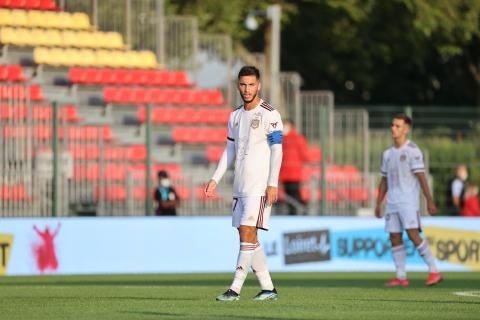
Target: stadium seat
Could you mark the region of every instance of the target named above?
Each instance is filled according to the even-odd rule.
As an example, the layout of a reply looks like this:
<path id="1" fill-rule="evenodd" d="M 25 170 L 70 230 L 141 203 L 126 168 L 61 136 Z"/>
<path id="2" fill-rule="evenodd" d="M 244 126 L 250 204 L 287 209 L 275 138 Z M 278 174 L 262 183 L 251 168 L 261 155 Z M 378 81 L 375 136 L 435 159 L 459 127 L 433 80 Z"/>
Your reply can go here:
<path id="1" fill-rule="evenodd" d="M 321 148 L 320 147 L 310 146 L 309 149 L 308 153 L 309 155 L 309 162 L 314 163 L 320 163 L 322 156 Z"/>
<path id="2" fill-rule="evenodd" d="M 22 67 L 19 65 L 0 65 L 0 81 L 21 82 L 25 80 Z"/>
<path id="3" fill-rule="evenodd" d="M 0 188 L 0 199 L 4 201 L 12 201 L 12 202 L 29 200 L 29 197 L 25 187 L 23 184 L 15 184 L 13 185 L 1 185 Z"/>
<path id="4" fill-rule="evenodd" d="M 155 59 L 141 60 L 145 53 L 146 52 L 136 51 L 112 50 L 73 49 L 49 48 L 37 47 L 34 50 L 34 59 L 37 64 L 43 64 L 61 66 L 82 66 L 123 68 L 157 68 L 158 64 Z M 4 32 L 0 31 L 0 41 L 6 37 Z M 8 40 L 11 42 L 19 42 L 18 38 L 13 40 Z M 10 39 L 9 34 L 6 39 Z"/>
<path id="5" fill-rule="evenodd" d="M 207 158 L 209 162 L 218 162 L 220 159 L 223 153 L 225 147 L 223 146 L 217 146 L 209 145 L 207 148 Z"/>
<path id="6" fill-rule="evenodd" d="M 70 47 L 102 49 L 124 49 L 123 39 L 120 34 L 113 32 L 86 31 L 51 29 L 32 28 L 34 29 L 24 28 L 0 27 L 1 43 L 23 46 Z M 125 54 L 133 54 L 135 59 L 139 59 L 146 54 L 140 51 L 136 52 L 125 52 Z M 148 61 L 142 61 L 138 64 L 148 64 Z"/>
<path id="7" fill-rule="evenodd" d="M 163 104 L 186 105 L 195 104 L 195 100 L 189 98 L 191 96 L 195 96 L 203 94 L 211 95 L 212 90 L 198 90 L 194 91 L 189 89 L 184 89 L 176 90 L 172 89 L 144 88 L 120 87 L 104 87 L 104 100 L 109 103 L 148 103 Z M 222 123 L 224 123 L 225 115 L 226 110 L 222 112 Z M 210 100 L 205 100 L 205 103 L 212 101 Z M 221 92 L 217 91 L 221 96 Z M 213 122 L 217 122 L 216 118 Z"/>
<path id="8" fill-rule="evenodd" d="M 56 10 L 57 8 L 55 2 L 55 0 L 1 0 L 0 3 L 0 7 L 15 8 L 35 10 Z"/>
<path id="9" fill-rule="evenodd" d="M 222 143 L 226 141 L 227 133 L 227 129 L 222 127 L 222 128 L 196 127 L 174 127 L 172 131 L 172 136 L 174 141 L 178 143 L 188 143 L 192 144 L 201 143 Z"/>
<path id="10" fill-rule="evenodd" d="M 127 159 L 130 161 L 144 161 L 147 157 L 147 150 L 145 145 L 141 144 L 136 144 L 128 146 L 127 155 Z"/>
<path id="11" fill-rule="evenodd" d="M 109 201 L 126 201 L 127 197 L 127 190 L 124 185 L 114 184 L 109 184 L 104 186 L 103 196 L 104 200 Z M 95 189 L 95 198 L 98 200 L 100 197 L 100 186 L 97 185 Z"/>
<path id="12" fill-rule="evenodd" d="M 18 100 L 24 100 L 28 98 L 33 101 L 39 101 L 43 100 L 43 97 L 41 87 L 38 85 L 32 85 L 29 87 L 18 85 L 0 85 L 0 100 L 11 100 L 9 99 Z M 29 90 L 26 89 L 29 88 Z"/>

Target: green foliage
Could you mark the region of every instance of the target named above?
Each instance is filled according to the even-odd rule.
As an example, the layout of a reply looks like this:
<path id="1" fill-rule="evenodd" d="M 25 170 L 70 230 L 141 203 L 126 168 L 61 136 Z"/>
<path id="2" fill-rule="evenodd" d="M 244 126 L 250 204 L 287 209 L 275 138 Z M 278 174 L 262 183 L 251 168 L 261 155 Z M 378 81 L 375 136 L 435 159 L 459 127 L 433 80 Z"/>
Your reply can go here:
<path id="1" fill-rule="evenodd" d="M 480 159 L 478 140 L 453 141 L 449 138 L 435 137 L 430 136 L 422 137 L 417 136 L 415 140 L 419 145 L 427 154 L 429 165 L 429 170 L 434 179 L 433 194 L 438 207 L 441 214 L 446 214 L 445 209 L 446 193 L 448 180 L 453 177 L 455 173 L 455 169 L 458 164 L 466 164 L 469 168 L 470 173 L 469 182 L 480 186 Z"/>

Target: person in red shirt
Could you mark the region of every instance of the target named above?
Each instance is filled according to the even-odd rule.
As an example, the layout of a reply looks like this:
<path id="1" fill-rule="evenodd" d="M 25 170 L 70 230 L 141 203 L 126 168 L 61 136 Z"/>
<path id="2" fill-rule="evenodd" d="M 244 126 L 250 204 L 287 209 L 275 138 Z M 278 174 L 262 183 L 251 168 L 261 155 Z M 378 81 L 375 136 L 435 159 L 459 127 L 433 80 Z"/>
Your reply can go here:
<path id="1" fill-rule="evenodd" d="M 280 180 L 284 186 L 286 194 L 294 199 L 299 203 L 304 204 L 300 194 L 300 185 L 303 180 L 303 176 L 302 174 L 304 163 L 309 160 L 308 145 L 303 135 L 298 132 L 295 128 L 293 121 L 288 119 L 284 121 L 283 136 L 283 159 L 280 174 Z M 296 211 L 296 207 L 287 201 L 289 215 L 295 215 L 301 213 Z"/>
<path id="2" fill-rule="evenodd" d="M 464 198 L 463 205 L 461 212 L 461 215 L 465 217 L 480 217 L 480 206 L 478 196 L 479 190 L 478 186 L 474 185 L 467 185 Z"/>

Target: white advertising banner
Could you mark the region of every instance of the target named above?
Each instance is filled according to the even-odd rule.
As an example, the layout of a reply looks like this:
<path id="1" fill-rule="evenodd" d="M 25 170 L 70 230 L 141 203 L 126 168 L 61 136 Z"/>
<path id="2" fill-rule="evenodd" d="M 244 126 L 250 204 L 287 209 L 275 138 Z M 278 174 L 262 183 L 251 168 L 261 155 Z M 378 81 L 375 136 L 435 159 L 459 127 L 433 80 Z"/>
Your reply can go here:
<path id="1" fill-rule="evenodd" d="M 234 272 L 239 243 L 237 231 L 231 227 L 231 217 L 129 217 L 107 218 L 82 218 L 0 219 L 0 275 L 76 274 L 138 273 Z M 269 232 L 259 231 L 259 239 L 268 257 L 270 271 L 394 271 L 388 238 L 383 221 L 372 218 L 343 217 L 285 217 L 273 216 Z M 423 218 L 423 230 L 442 271 L 480 271 L 480 218 Z M 412 243 L 407 241 L 407 271 L 426 271 L 426 267 Z"/>

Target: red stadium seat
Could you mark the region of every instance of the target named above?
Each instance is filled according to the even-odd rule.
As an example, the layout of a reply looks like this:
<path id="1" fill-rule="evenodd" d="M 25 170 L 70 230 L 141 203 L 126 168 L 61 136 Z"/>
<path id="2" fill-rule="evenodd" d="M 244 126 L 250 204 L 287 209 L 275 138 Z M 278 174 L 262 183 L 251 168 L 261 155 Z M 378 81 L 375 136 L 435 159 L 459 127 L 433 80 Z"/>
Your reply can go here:
<path id="1" fill-rule="evenodd" d="M 7 75 L 6 80 L 9 81 L 16 82 L 20 82 L 25 80 L 22 67 L 19 65 L 10 65 L 6 67 L 7 71 Z"/>
<path id="2" fill-rule="evenodd" d="M 13 8 L 23 9 L 44 10 L 56 10 L 57 8 L 55 2 L 55 0 L 3 0 L 1 1 L 0 2 L 0 6 L 2 7 Z"/>
<path id="3" fill-rule="evenodd" d="M 104 187 L 104 189 L 103 196 L 105 200 L 110 201 L 126 201 L 127 197 L 127 192 L 126 188 L 122 185 L 114 184 L 110 184 Z M 96 199 L 100 199 L 100 188 L 98 185 L 95 190 L 95 193 Z"/>
<path id="4" fill-rule="evenodd" d="M 4 201 L 12 201 L 12 202 L 29 200 L 29 197 L 25 187 L 23 184 L 15 184 L 13 185 L 4 185 L 0 186 L 0 198 Z"/>
<path id="5" fill-rule="evenodd" d="M 309 162 L 315 163 L 319 163 L 320 162 L 322 158 L 322 154 L 321 149 L 320 147 L 316 147 L 312 146 L 313 147 L 309 147 Z"/>
<path id="6" fill-rule="evenodd" d="M 86 78 L 82 68 L 81 68 L 74 67 L 69 69 L 69 79 L 71 83 L 85 83 L 85 80 Z"/>
<path id="7" fill-rule="evenodd" d="M 207 158 L 209 162 L 218 162 L 220 159 L 223 153 L 225 147 L 223 146 L 213 146 L 211 145 L 207 147 Z"/>
<path id="8" fill-rule="evenodd" d="M 133 161 L 144 161 L 147 157 L 147 150 L 145 145 L 141 144 L 134 144 L 136 145 L 132 145 L 128 146 L 127 155 L 128 160 Z"/>

